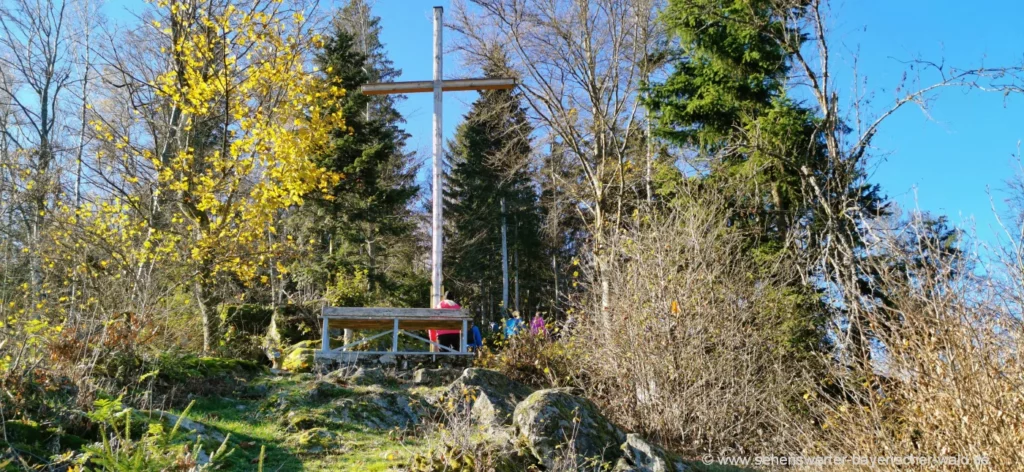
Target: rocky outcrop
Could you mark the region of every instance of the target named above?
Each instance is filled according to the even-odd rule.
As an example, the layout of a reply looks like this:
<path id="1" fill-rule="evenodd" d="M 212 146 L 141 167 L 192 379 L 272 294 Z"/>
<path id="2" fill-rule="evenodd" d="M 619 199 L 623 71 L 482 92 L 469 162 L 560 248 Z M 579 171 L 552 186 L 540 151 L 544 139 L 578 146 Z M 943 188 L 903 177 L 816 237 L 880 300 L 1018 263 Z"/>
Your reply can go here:
<path id="1" fill-rule="evenodd" d="M 413 385 L 435 387 L 445 385 L 456 379 L 458 371 L 451 369 L 437 368 L 439 369 L 426 369 L 422 368 L 416 370 L 413 374 L 412 381 Z"/>
<path id="2" fill-rule="evenodd" d="M 476 423 L 492 426 L 506 426 L 512 424 L 512 415 L 516 408 L 516 404 L 523 400 L 532 393 L 532 389 L 525 385 L 511 379 L 497 371 L 477 368 L 467 368 L 462 375 L 452 383 L 445 395 L 461 409 L 468 408 L 470 415 Z"/>
<path id="3" fill-rule="evenodd" d="M 332 382 L 324 380 L 319 380 L 312 383 L 305 391 L 305 397 L 307 401 L 315 403 L 323 403 L 342 396 L 350 395 L 352 392 Z"/>
<path id="4" fill-rule="evenodd" d="M 348 381 L 356 385 L 361 385 L 365 386 L 372 385 L 381 385 L 386 381 L 387 377 L 385 373 L 379 368 L 371 368 L 361 367 L 352 376 L 348 378 Z"/>
<path id="5" fill-rule="evenodd" d="M 427 413 L 422 402 L 405 394 L 396 392 L 374 392 L 364 394 L 359 397 L 344 398 L 336 400 L 331 408 L 342 422 L 358 424 L 368 429 L 375 429 L 379 430 L 397 428 L 406 428 L 418 424 L 423 416 Z"/>
<path id="6" fill-rule="evenodd" d="M 592 402 L 584 398 L 573 395 L 566 389 L 537 390 L 515 407 L 513 418 L 516 433 L 537 460 L 549 469 L 561 469 L 567 467 L 585 467 L 602 463 L 613 463 L 624 455 L 621 445 L 627 440 L 625 433 L 603 416 Z"/>
<path id="7" fill-rule="evenodd" d="M 692 470 L 679 459 L 669 454 L 657 446 L 649 443 L 636 434 L 628 434 L 626 441 L 622 446 L 624 457 L 620 459 L 614 472 L 684 472 Z"/>

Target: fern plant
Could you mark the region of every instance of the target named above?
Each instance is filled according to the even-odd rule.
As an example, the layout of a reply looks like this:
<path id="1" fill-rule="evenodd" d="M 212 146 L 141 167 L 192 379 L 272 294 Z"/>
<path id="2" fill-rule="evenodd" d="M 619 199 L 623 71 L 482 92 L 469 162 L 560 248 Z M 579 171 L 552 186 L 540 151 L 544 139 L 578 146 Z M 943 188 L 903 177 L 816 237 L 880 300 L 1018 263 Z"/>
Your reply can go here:
<path id="1" fill-rule="evenodd" d="M 124 408 L 119 398 L 115 400 L 96 400 L 94 410 L 88 416 L 101 426 L 102 443 L 84 448 L 86 453 L 80 462 L 79 467 L 70 469 L 74 472 L 85 471 L 147 472 L 166 471 L 195 472 L 210 470 L 230 455 L 234 449 L 228 450 L 229 434 L 212 454 L 204 453 L 201 438 L 197 436 L 194 442 L 178 442 L 182 423 L 193 407 L 194 401 L 186 408 L 169 431 L 160 423 L 152 423 L 147 426 L 145 433 L 133 432 L 133 409 Z"/>

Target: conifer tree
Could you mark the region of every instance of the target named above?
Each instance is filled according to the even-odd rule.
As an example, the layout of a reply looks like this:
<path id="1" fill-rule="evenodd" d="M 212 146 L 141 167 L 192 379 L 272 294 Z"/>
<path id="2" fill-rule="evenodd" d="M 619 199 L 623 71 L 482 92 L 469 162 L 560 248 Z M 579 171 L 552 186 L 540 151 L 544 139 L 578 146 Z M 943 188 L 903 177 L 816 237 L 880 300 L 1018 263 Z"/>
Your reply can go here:
<path id="1" fill-rule="evenodd" d="M 819 139 L 815 138 L 813 113 L 787 97 L 785 83 L 788 70 L 785 50 L 777 38 L 800 33 L 788 30 L 783 15 L 788 12 L 774 10 L 776 3 L 764 0 L 671 0 L 663 18 L 679 41 L 673 72 L 663 82 L 652 87 L 647 104 L 657 119 L 656 133 L 672 145 L 693 151 L 707 162 L 699 176 L 688 180 L 698 188 L 723 192 L 730 203 L 732 226 L 748 235 L 748 253 L 768 269 L 791 254 L 785 250 L 796 226 L 813 220 L 814 207 L 802 192 L 801 172 L 812 172 L 826 161 Z M 780 344 L 796 353 L 817 350 L 824 341 L 822 307 L 813 289 L 795 279 L 788 293 L 782 294 L 793 302 L 791 326 L 785 328 Z M 688 184 L 673 166 L 659 166 L 661 190 Z M 805 236 L 803 227 L 795 230 Z"/>
<path id="2" fill-rule="evenodd" d="M 300 261 L 301 282 L 308 286 L 341 288 L 340 292 L 363 294 L 352 300 L 331 300 L 336 303 L 375 303 L 422 306 L 427 292 L 422 290 L 424 277 L 413 269 L 418 253 L 417 226 L 410 206 L 420 189 L 414 182 L 417 169 L 404 145 L 408 135 L 401 127 L 404 121 L 394 106 L 401 96 L 368 96 L 359 92 L 360 86 L 370 82 L 389 81 L 400 75 L 386 55 L 379 36 L 381 30 L 379 18 L 371 16 L 365 0 L 352 0 L 337 13 L 333 23 L 334 29 L 316 60 L 328 78 L 340 82 L 348 92 L 338 106 L 346 116 L 346 127 L 334 130 L 331 150 L 317 157 L 318 164 L 346 176 L 328 191 L 331 198 L 316 200 L 299 220 L 313 241 L 313 258 Z"/>
<path id="3" fill-rule="evenodd" d="M 537 192 L 530 175 L 531 131 L 519 93 L 513 90 L 490 90 L 481 92 L 449 146 L 448 160 L 450 170 L 446 192 L 446 219 L 449 226 L 446 248 L 446 288 L 454 298 L 493 319 L 505 309 L 532 310 L 541 300 L 544 265 Z M 506 229 L 509 279 L 509 306 L 502 307 L 503 266 L 501 232 L 504 223 Z M 496 78 L 507 74 L 504 56 L 496 52 L 493 61 L 484 68 L 485 75 Z"/>
<path id="4" fill-rule="evenodd" d="M 825 313 L 842 308 L 825 306 L 816 290 L 824 288 L 805 281 L 816 279 L 810 262 L 819 248 L 826 244 L 818 197 L 809 182 L 824 181 L 831 164 L 820 129 L 822 125 L 814 110 L 787 95 L 788 59 L 804 38 L 791 19 L 805 14 L 805 2 L 780 3 L 768 0 L 672 0 L 663 17 L 679 41 L 672 73 L 661 83 L 653 85 L 647 104 L 657 119 L 657 135 L 677 147 L 687 149 L 707 161 L 696 177 L 686 179 L 673 167 L 661 167 L 661 190 L 692 184 L 698 189 L 714 189 L 730 200 L 732 225 L 747 235 L 749 255 L 768 271 L 782 263 L 798 268 L 784 296 L 793 302 L 792 319 L 784 329 L 784 346 L 797 353 L 826 346 Z M 860 206 L 872 214 L 883 215 L 886 207 L 876 185 L 855 188 L 827 190 L 858 196 Z"/>

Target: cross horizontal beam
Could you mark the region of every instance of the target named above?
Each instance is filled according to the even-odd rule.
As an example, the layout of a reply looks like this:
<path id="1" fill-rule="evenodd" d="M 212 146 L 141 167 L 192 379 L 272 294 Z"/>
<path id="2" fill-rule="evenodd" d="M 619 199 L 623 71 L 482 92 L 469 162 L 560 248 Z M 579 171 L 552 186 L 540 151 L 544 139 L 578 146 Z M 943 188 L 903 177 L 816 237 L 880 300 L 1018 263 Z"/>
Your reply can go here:
<path id="1" fill-rule="evenodd" d="M 511 78 L 475 78 L 469 79 L 443 80 L 441 88 L 443 92 L 456 91 L 487 90 L 508 89 L 516 87 L 516 80 Z M 434 81 L 406 81 L 404 82 L 391 82 L 366 84 L 361 86 L 362 94 L 369 95 L 404 94 L 408 93 L 433 92 Z"/>

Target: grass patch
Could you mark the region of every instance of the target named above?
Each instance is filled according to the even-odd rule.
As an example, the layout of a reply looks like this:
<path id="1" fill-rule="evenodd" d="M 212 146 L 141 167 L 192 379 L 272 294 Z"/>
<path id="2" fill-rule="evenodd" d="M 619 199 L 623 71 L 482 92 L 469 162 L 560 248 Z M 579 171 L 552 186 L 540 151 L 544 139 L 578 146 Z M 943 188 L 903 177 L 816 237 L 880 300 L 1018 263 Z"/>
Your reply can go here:
<path id="1" fill-rule="evenodd" d="M 232 470 L 249 470 L 258 458 L 261 445 L 266 447 L 264 470 L 287 472 L 292 471 L 321 470 L 383 471 L 407 464 L 411 457 L 427 450 L 431 432 L 426 437 L 404 430 L 373 430 L 358 424 L 346 423 L 331 413 L 331 401 L 347 397 L 357 398 L 381 392 L 381 387 L 346 387 L 326 388 L 310 375 L 280 377 L 261 377 L 254 380 L 254 386 L 264 385 L 267 391 L 263 398 L 228 399 L 214 396 L 197 398 L 190 415 L 193 420 L 231 435 L 230 444 L 236 451 L 226 461 Z M 330 438 L 304 444 L 297 437 L 303 431 L 290 431 L 281 414 L 294 413 L 319 419 L 309 426 L 330 433 Z"/>

